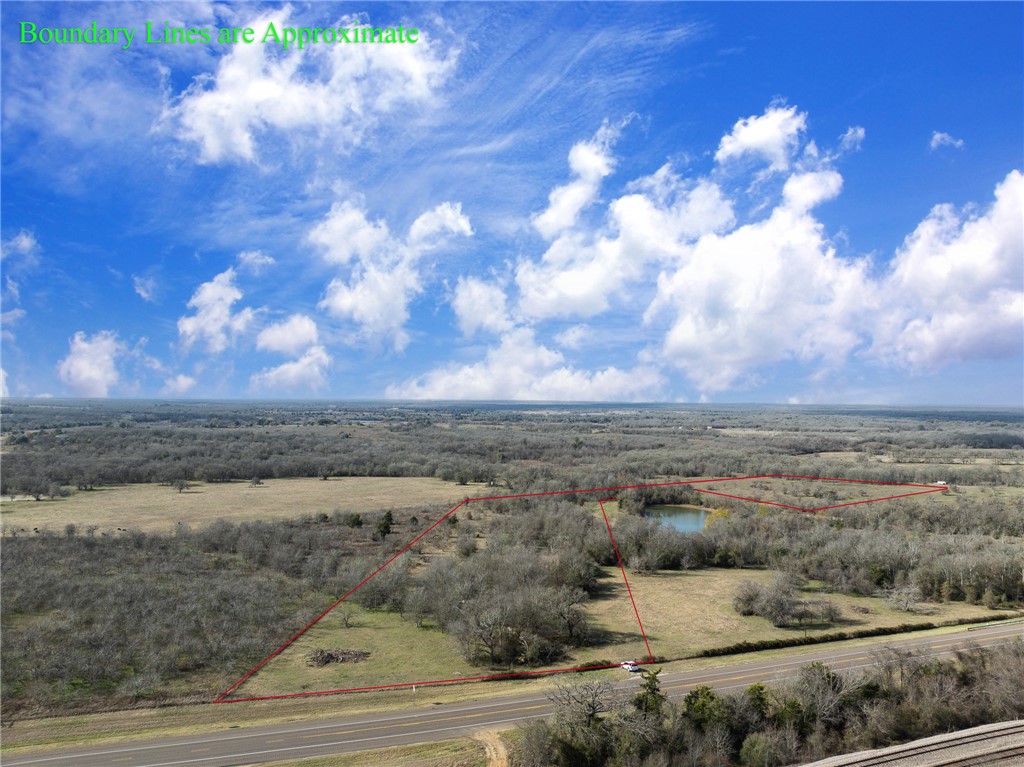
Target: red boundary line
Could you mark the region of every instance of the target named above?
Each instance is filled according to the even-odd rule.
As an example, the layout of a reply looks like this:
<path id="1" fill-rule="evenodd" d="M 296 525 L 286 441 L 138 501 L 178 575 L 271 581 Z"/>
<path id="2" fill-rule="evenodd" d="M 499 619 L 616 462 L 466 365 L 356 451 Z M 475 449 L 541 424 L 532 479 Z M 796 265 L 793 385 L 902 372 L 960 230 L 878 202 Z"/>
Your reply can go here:
<path id="1" fill-rule="evenodd" d="M 907 483 L 899 483 L 779 474 L 748 476 L 654 483 L 598 488 L 590 488 L 469 498 L 464 499 L 341 597 L 213 700 L 212 704 L 247 702 L 342 693 L 401 688 L 452 683 L 528 677 L 617 667 L 617 664 L 536 671 L 525 671 L 506 674 L 423 681 L 324 691 L 313 691 L 225 700 L 226 696 L 239 687 L 270 661 L 279 655 L 361 587 L 398 558 L 460 508 L 471 502 L 517 499 L 690 485 L 719 482 L 777 478 L 857 483 L 901 487 L 920 487 L 929 489 L 918 492 L 809 509 L 695 488 L 696 492 L 791 509 L 807 513 L 922 494 L 946 491 L 949 487 Z M 598 500 L 650 658 L 641 664 L 653 662 L 653 655 L 632 594 L 603 503 L 613 498 Z"/>
<path id="2" fill-rule="evenodd" d="M 644 628 L 635 601 L 626 573 L 623 562 L 615 541 L 607 514 L 604 505 L 605 500 L 611 501 L 616 499 L 606 499 L 598 501 L 608 532 L 627 590 L 636 617 L 648 652 L 649 662 L 654 663 L 654 657 Z"/>

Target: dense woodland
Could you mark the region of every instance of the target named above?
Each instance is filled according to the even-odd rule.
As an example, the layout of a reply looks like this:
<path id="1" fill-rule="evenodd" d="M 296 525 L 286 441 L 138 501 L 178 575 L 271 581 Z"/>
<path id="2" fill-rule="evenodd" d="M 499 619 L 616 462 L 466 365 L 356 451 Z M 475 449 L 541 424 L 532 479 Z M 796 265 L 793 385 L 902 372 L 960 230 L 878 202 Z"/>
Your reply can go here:
<path id="1" fill-rule="evenodd" d="M 943 480 L 989 489 L 939 505 L 910 498 L 836 510 L 820 515 L 762 509 L 677 488 L 623 492 L 615 534 L 623 560 L 635 574 L 664 569 L 767 567 L 786 574 L 789 584 L 813 578 L 835 592 L 897 596 L 909 611 L 927 600 L 981 603 L 994 608 L 1024 604 L 1024 511 L 1019 496 L 994 490 L 1024 486 L 1024 417 L 1018 412 L 755 408 L 440 407 L 289 404 L 243 406 L 231 403 L 14 403 L 3 404 L 3 494 L 45 498 L 56 492 L 85 492 L 101 483 L 155 481 L 210 481 L 296 476 L 413 475 L 488 482 L 519 492 L 643 483 L 672 478 L 784 472 L 890 481 L 933 482 L 939 462 Z M 194 531 L 183 526 L 160 536 L 128 530 L 101 534 L 69 524 L 61 530 L 6 531 L 2 541 L 3 705 L 4 717 L 210 698 L 448 511 L 425 507 L 358 513 L 315 510 L 289 521 L 215 522 Z M 581 645 L 599 646 L 605 638 L 586 622 L 585 603 L 600 598 L 599 568 L 615 561 L 603 522 L 593 514 L 592 494 L 480 503 L 462 509 L 354 595 L 364 608 L 393 611 L 422 626 L 440 627 L 466 659 L 483 667 L 508 669 L 555 663 Z M 718 508 L 703 532 L 680 533 L 645 515 L 647 507 L 669 501 Z M 772 609 L 779 626 L 799 618 L 798 606 L 780 591 L 737 600 L 739 611 Z M 730 742 L 737 758 L 744 741 L 733 732 Z"/>

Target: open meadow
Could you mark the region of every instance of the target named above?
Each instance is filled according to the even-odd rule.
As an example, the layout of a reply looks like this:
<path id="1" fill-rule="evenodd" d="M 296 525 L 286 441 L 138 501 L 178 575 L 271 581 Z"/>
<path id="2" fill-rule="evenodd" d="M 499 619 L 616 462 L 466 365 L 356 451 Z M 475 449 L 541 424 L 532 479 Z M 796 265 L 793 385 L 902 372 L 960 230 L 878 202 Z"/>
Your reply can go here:
<path id="1" fill-rule="evenodd" d="M 198 528 L 220 519 L 234 522 L 294 518 L 309 514 L 397 509 L 434 504 L 454 505 L 467 497 L 484 495 L 489 488 L 424 477 L 334 477 L 327 480 L 305 478 L 265 480 L 256 487 L 244 481 L 210 483 L 196 482 L 181 493 L 166 484 L 141 484 L 99 487 L 89 491 L 77 491 L 65 498 L 35 500 L 20 495 L 16 501 L 0 500 L 0 522 L 5 530 L 26 531 L 48 528 L 61 533 L 67 524 L 74 524 L 83 532 L 92 525 L 100 532 L 135 529 L 155 533 L 171 533 L 179 523 Z"/>

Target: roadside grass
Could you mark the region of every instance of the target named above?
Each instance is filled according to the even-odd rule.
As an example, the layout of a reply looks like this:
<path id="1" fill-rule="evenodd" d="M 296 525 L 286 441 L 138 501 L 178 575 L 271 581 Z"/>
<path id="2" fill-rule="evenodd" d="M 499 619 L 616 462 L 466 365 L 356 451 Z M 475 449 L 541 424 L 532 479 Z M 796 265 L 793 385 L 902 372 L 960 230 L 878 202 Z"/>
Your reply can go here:
<path id="1" fill-rule="evenodd" d="M 169 485 L 149 484 L 103 487 L 90 491 L 79 491 L 66 498 L 36 501 L 30 499 L 0 500 L 0 522 L 5 530 L 50 529 L 60 534 L 68 523 L 74 523 L 82 533 L 91 524 L 101 533 L 122 529 L 137 529 L 147 532 L 170 533 L 178 522 L 197 528 L 222 519 L 234 522 L 298 517 L 305 514 L 330 513 L 337 509 L 344 511 L 367 511 L 416 507 L 434 504 L 453 506 L 468 496 L 486 495 L 489 489 L 483 485 L 462 485 L 433 478 L 345 477 L 325 480 L 310 478 L 264 480 L 262 485 L 252 487 L 249 482 L 193 483 L 191 488 L 180 493 Z"/>
<path id="2" fill-rule="evenodd" d="M 342 755 L 291 760 L 268 763 L 264 767 L 377 767 L 384 764 L 406 767 L 486 767 L 488 760 L 484 745 L 468 737 L 440 742 L 369 750 Z"/>
<path id="3" fill-rule="evenodd" d="M 117 711 L 17 721 L 3 729 L 0 751 L 45 751 L 89 744 L 138 741 L 151 738 L 185 736 L 189 734 L 278 725 L 298 721 L 315 722 L 346 715 L 380 713 L 431 705 L 458 703 L 533 692 L 540 695 L 555 684 L 560 676 L 536 679 L 505 681 L 418 689 L 415 693 L 408 689 L 388 690 L 379 692 L 216 705 L 201 704 Z M 732 664 L 785 658 L 791 659 L 821 651 L 819 645 L 758 651 L 729 657 L 697 658 L 657 664 L 667 671 L 686 671 L 727 667 Z M 935 637 L 963 630 L 964 626 L 936 628 L 889 637 L 858 638 L 828 644 L 837 652 L 859 647 L 882 646 L 895 639 Z M 611 670 L 593 673 L 613 679 L 621 678 L 622 673 Z"/>

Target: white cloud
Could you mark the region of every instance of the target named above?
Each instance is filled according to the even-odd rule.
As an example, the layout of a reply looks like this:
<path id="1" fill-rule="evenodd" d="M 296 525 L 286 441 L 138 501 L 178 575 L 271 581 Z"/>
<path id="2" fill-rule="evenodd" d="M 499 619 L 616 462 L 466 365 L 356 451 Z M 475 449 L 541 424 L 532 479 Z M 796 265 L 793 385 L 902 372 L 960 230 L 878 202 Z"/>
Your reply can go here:
<path id="1" fill-rule="evenodd" d="M 962 149 L 966 143 L 961 139 L 955 138 L 951 135 L 947 133 L 938 131 L 934 131 L 930 141 L 930 149 L 934 151 L 944 146 L 949 146 L 958 149 Z"/>
<path id="2" fill-rule="evenodd" d="M 580 324 L 571 327 L 561 332 L 555 336 L 555 340 L 560 346 L 570 349 L 579 349 L 592 338 L 593 334 L 591 330 L 587 325 Z"/>
<path id="3" fill-rule="evenodd" d="M 264 268 L 274 265 L 276 263 L 275 259 L 259 250 L 252 250 L 240 252 L 237 259 L 240 267 L 254 274 L 260 274 Z"/>
<path id="4" fill-rule="evenodd" d="M 498 347 L 489 349 L 483 361 L 468 365 L 453 365 L 441 368 L 387 389 L 387 396 L 392 398 L 425 399 L 596 401 L 639 401 L 656 398 L 665 382 L 656 368 L 642 365 L 629 371 L 611 367 L 596 371 L 584 371 L 565 365 L 563 355 L 536 342 L 532 329 L 518 328 L 504 335 Z"/>
<path id="5" fill-rule="evenodd" d="M 473 232 L 469 220 L 462 213 L 460 203 L 444 202 L 416 218 L 405 240 L 393 237 L 385 221 L 370 222 L 363 211 L 352 200 L 334 204 L 326 216 L 310 232 L 308 239 L 322 250 L 327 263 L 350 267 L 348 275 L 335 277 L 327 286 L 318 307 L 337 319 L 350 320 L 358 325 L 360 334 L 371 341 L 389 340 L 397 351 L 402 351 L 410 340 L 404 326 L 409 318 L 409 303 L 423 288 L 419 262 L 424 253 L 444 245 L 454 236 L 471 236 Z"/>
<path id="6" fill-rule="evenodd" d="M 866 130 L 861 126 L 851 126 L 843 135 L 840 140 L 840 151 L 844 153 L 854 151 L 858 151 L 861 147 L 866 135 Z"/>
<path id="7" fill-rule="evenodd" d="M 0 368 L 0 396 L 5 398 L 10 396 L 7 381 L 7 375 L 6 371 Z"/>
<path id="8" fill-rule="evenodd" d="M 70 353 L 59 363 L 58 373 L 61 380 L 73 390 L 76 395 L 87 397 L 106 397 L 111 387 L 119 384 L 119 373 L 115 361 L 126 352 L 125 346 L 119 341 L 115 332 L 108 330 L 101 330 L 89 338 L 83 331 L 76 332 L 70 342 Z"/>
<path id="9" fill-rule="evenodd" d="M 0 243 L 0 260 L 6 263 L 5 268 L 10 269 L 12 260 L 18 259 L 23 267 L 30 268 L 37 265 L 41 248 L 33 233 L 26 230 L 22 230 L 10 239 Z"/>
<path id="10" fill-rule="evenodd" d="M 563 233 L 552 243 L 539 261 L 523 260 L 517 266 L 515 278 L 520 292 L 519 307 L 524 316 L 536 319 L 552 317 L 592 317 L 608 310 L 615 295 L 624 300 L 631 284 L 641 281 L 649 264 L 673 260 L 680 255 L 681 243 L 706 232 L 722 230 L 734 221 L 732 206 L 717 185 L 706 179 L 687 184 L 673 173 L 668 165 L 651 176 L 635 181 L 628 187 L 632 192 L 614 200 L 608 207 L 603 226 L 595 232 L 573 231 Z"/>
<path id="11" fill-rule="evenodd" d="M 592 139 L 575 144 L 569 152 L 569 166 L 575 178 L 567 184 L 557 187 L 550 193 L 548 209 L 532 218 L 533 225 L 544 238 L 550 239 L 574 226 L 581 211 L 596 199 L 602 179 L 611 173 L 615 164 L 610 148 L 619 135 L 619 129 L 604 124 Z"/>
<path id="12" fill-rule="evenodd" d="M 651 323 L 663 310 L 675 315 L 661 349 L 666 361 L 682 370 L 703 393 L 715 393 L 749 381 L 756 369 L 787 359 L 818 360 L 837 367 L 860 341 L 855 324 L 865 300 L 867 262 L 849 262 L 837 257 L 824 235 L 822 226 L 802 206 L 832 188 L 835 181 L 798 182 L 786 203 L 775 208 L 767 219 L 735 229 L 723 235 L 708 234 L 689 248 L 676 269 L 664 272 L 658 279 L 658 292 L 645 317 Z"/>
<path id="13" fill-rule="evenodd" d="M 135 292 L 144 300 L 150 302 L 154 301 L 154 296 L 157 286 L 156 280 L 150 277 L 141 277 L 133 274 L 132 279 Z"/>
<path id="14" fill-rule="evenodd" d="M 451 303 L 455 312 L 460 332 L 467 337 L 472 337 L 478 329 L 499 333 L 512 329 L 512 322 L 508 315 L 506 293 L 498 286 L 473 277 L 460 277 L 456 286 L 455 293 Z"/>
<path id="15" fill-rule="evenodd" d="M 875 326 L 872 353 L 887 361 L 916 370 L 931 371 L 953 361 L 999 358 L 1021 353 L 1024 343 L 1024 258 L 1024 178 L 1020 171 L 1012 171 L 995 187 L 995 200 L 983 214 L 972 208 L 959 212 L 949 205 L 938 205 L 903 243 L 880 290 L 886 307 Z"/>
<path id="16" fill-rule="evenodd" d="M 250 380 L 251 388 L 258 391 L 276 391 L 302 394 L 322 389 L 326 384 L 326 370 L 332 361 L 323 346 L 316 345 L 308 349 L 300 359 L 267 369 L 253 375 Z"/>
<path id="17" fill-rule="evenodd" d="M 161 394 L 165 396 L 179 396 L 184 394 L 193 389 L 197 383 L 196 379 L 190 376 L 183 374 L 178 374 L 176 376 L 166 379 Z"/>
<path id="18" fill-rule="evenodd" d="M 211 163 L 234 160 L 257 161 L 257 140 L 277 131 L 296 141 L 310 136 L 329 141 L 331 153 L 348 152 L 386 115 L 407 117 L 410 108 L 428 107 L 437 102 L 439 91 L 453 70 L 458 55 L 424 33 L 416 45 L 311 45 L 301 50 L 294 46 L 283 52 L 274 44 L 235 45 L 220 60 L 215 74 L 197 77 L 175 105 L 164 116 L 175 126 L 179 138 L 198 144 L 200 162 Z M 292 19 L 292 6 L 283 6 L 241 25 L 265 31 L 271 22 L 279 29 L 306 25 L 299 19 Z M 362 23 L 363 18 L 344 16 L 328 26 L 336 28 Z"/>
<path id="19" fill-rule="evenodd" d="M 14 303 L 20 302 L 20 283 L 13 277 L 24 275 L 34 270 L 39 266 L 42 249 L 33 233 L 24 229 L 19 231 L 16 235 L 8 240 L 0 242 L 0 262 L 5 273 L 4 294 L 7 300 Z"/>
<path id="20" fill-rule="evenodd" d="M 244 331 L 255 317 L 252 308 L 246 308 L 232 315 L 231 306 L 243 297 L 243 293 L 234 285 L 235 273 L 234 268 L 229 268 L 209 281 L 200 285 L 188 303 L 189 307 L 197 310 L 194 315 L 179 318 L 177 327 L 185 349 L 190 349 L 197 341 L 204 341 L 208 352 L 218 354 L 225 350 L 233 338 Z"/>
<path id="21" fill-rule="evenodd" d="M 308 316 L 301 314 L 294 314 L 286 320 L 266 327 L 258 335 L 256 345 L 258 349 L 293 355 L 316 343 L 318 339 L 318 332 L 316 323 Z"/>
<path id="22" fill-rule="evenodd" d="M 421 292 L 422 288 L 419 275 L 413 263 L 403 260 L 390 265 L 371 264 L 361 268 L 356 276 L 348 281 L 338 278 L 332 280 L 327 286 L 324 297 L 318 306 L 337 318 L 350 319 L 359 325 L 362 334 L 372 339 L 390 339 L 397 351 L 403 351 L 409 341 L 409 336 L 404 327 L 409 318 L 408 306 L 413 296 Z"/>
<path id="23" fill-rule="evenodd" d="M 389 243 L 391 236 L 386 222 L 380 221 L 371 223 L 355 201 L 348 200 L 333 204 L 331 210 L 309 233 L 308 240 L 323 249 L 325 260 L 329 263 L 345 265 L 353 259 L 370 259 L 379 250 Z"/>
<path id="24" fill-rule="evenodd" d="M 821 203 L 836 198 L 842 189 L 843 180 L 840 174 L 833 170 L 822 170 L 812 172 L 792 174 L 785 183 L 783 190 L 783 197 L 786 205 L 792 210 L 799 213 L 808 211 Z"/>
<path id="25" fill-rule="evenodd" d="M 14 341 L 15 337 L 11 328 L 18 322 L 26 316 L 25 310 L 19 308 L 15 308 L 0 314 L 0 336 L 5 340 Z"/>
<path id="26" fill-rule="evenodd" d="M 751 155 L 768 162 L 771 171 L 784 171 L 788 169 L 799 146 L 800 136 L 806 129 L 806 114 L 797 112 L 797 107 L 769 106 L 762 115 L 744 118 L 737 121 L 731 132 L 722 138 L 715 156 L 716 161 L 722 163 Z"/>
<path id="27" fill-rule="evenodd" d="M 445 202 L 419 216 L 410 227 L 408 241 L 410 246 L 421 250 L 443 244 L 451 235 L 472 236 L 473 231 L 468 218 L 462 213 L 461 204 Z"/>

